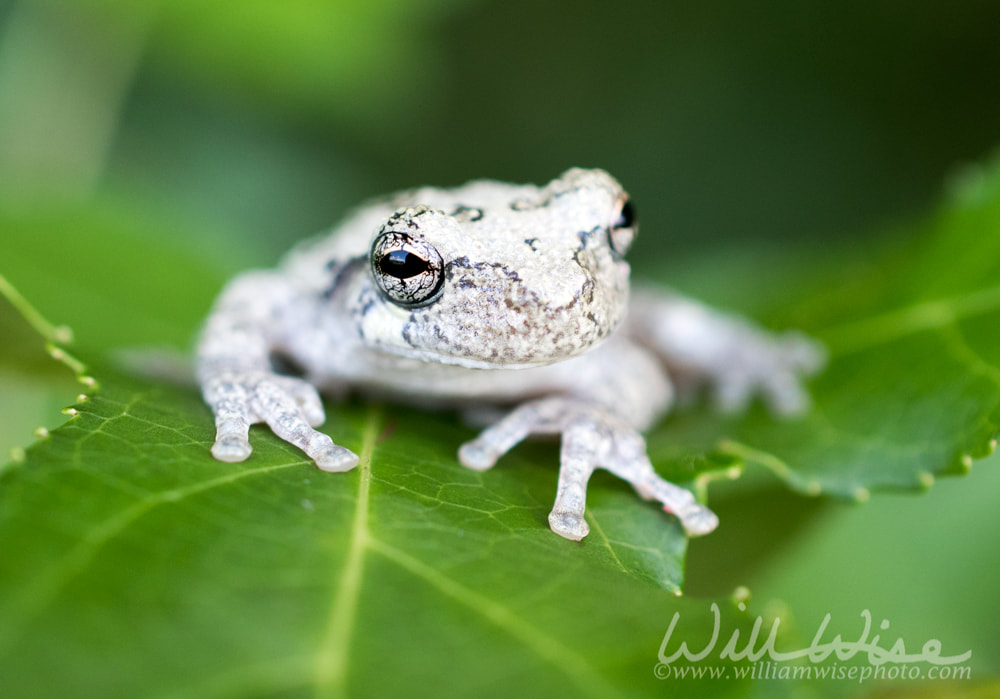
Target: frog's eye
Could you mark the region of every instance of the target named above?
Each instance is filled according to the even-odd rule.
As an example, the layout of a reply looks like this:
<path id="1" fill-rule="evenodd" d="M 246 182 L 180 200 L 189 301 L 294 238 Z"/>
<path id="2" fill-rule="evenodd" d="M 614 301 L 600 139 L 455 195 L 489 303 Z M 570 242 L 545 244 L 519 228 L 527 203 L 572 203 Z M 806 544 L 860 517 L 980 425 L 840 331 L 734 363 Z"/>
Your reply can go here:
<path id="1" fill-rule="evenodd" d="M 621 205 L 617 215 L 608 230 L 609 241 L 612 248 L 617 254 L 625 256 L 637 234 L 638 222 L 635 208 L 630 199 L 625 199 Z"/>
<path id="2" fill-rule="evenodd" d="M 404 233 L 388 231 L 380 234 L 373 243 L 371 254 L 371 268 L 378 287 L 391 301 L 401 306 L 410 307 L 425 304 L 434 300 L 442 288 L 444 264 L 441 255 L 427 242 Z"/>

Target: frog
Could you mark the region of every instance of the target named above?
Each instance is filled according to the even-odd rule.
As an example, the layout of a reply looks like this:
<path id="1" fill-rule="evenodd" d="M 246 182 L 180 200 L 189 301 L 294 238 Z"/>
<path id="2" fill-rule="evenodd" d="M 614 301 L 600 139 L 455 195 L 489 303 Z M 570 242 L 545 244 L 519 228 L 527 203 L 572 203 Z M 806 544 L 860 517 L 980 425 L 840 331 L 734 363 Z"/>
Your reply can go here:
<path id="1" fill-rule="evenodd" d="M 823 345 L 796 329 L 773 333 L 739 315 L 711 308 L 674 290 L 631 284 L 627 254 L 638 234 L 637 208 L 618 180 L 601 169 L 571 168 L 545 185 L 513 184 L 484 179 L 449 188 L 419 187 L 376 199 L 356 209 L 334 230 L 296 245 L 274 269 L 242 272 L 224 287 L 204 324 L 197 349 L 197 374 L 202 393 L 215 418 L 214 459 L 239 463 L 252 455 L 249 426 L 262 422 L 280 438 L 300 449 L 324 472 L 346 472 L 358 466 L 359 457 L 317 428 L 326 422 L 321 394 L 337 399 L 350 393 L 431 408 L 450 408 L 475 417 L 492 411 L 494 420 L 456 451 L 460 465 L 486 472 L 523 439 L 548 436 L 560 440 L 555 500 L 547 519 L 552 532 L 578 542 L 590 533 L 585 510 L 589 477 L 598 468 L 609 471 L 677 518 L 688 536 L 706 535 L 718 526 L 718 516 L 685 489 L 661 477 L 650 462 L 643 433 L 694 392 L 705 391 L 719 411 L 735 414 L 759 397 L 780 417 L 804 412 L 811 402 L 805 382 L 824 365 Z"/>

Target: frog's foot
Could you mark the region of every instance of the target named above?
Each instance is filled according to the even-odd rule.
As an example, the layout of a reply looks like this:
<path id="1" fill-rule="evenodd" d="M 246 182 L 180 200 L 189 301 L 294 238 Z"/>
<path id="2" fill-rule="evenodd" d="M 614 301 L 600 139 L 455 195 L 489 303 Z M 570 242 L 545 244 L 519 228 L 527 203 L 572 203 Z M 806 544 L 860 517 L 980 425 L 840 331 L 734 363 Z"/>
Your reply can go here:
<path id="1" fill-rule="evenodd" d="M 595 468 L 604 468 L 630 483 L 642 497 L 658 500 L 667 512 L 675 513 L 689 535 L 707 534 L 717 526 L 719 520 L 711 511 L 697 503 L 691 493 L 666 481 L 656 474 L 646 454 L 645 442 L 636 430 L 603 408 L 573 398 L 549 398 L 526 403 L 461 447 L 458 458 L 467 467 L 482 471 L 492 467 L 500 457 L 530 434 L 561 434 L 560 468 L 556 499 L 549 517 L 550 528 L 556 533 L 571 540 L 580 540 L 590 532 L 584 516 L 587 484 Z"/>
<path id="2" fill-rule="evenodd" d="M 262 372 L 239 372 L 210 379 L 204 383 L 205 398 L 216 416 L 216 439 L 211 451 L 216 459 L 228 462 L 240 462 L 248 458 L 252 451 L 249 441 L 249 426 L 263 421 L 280 437 L 303 450 L 322 470 L 334 472 L 346 471 L 355 467 L 360 460 L 353 452 L 334 443 L 330 437 L 312 428 L 324 423 L 325 417 L 321 401 L 313 386 L 297 378 L 280 376 Z"/>
<path id="3" fill-rule="evenodd" d="M 755 395 L 760 394 L 773 413 L 784 416 L 800 414 L 808 409 L 810 404 L 809 394 L 803 386 L 803 379 L 818 372 L 826 363 L 826 350 L 820 343 L 798 332 L 790 331 L 777 336 L 763 335 L 748 336 L 747 341 L 734 352 L 730 362 L 717 368 L 713 383 L 714 402 L 721 411 L 728 413 L 741 412 Z"/>

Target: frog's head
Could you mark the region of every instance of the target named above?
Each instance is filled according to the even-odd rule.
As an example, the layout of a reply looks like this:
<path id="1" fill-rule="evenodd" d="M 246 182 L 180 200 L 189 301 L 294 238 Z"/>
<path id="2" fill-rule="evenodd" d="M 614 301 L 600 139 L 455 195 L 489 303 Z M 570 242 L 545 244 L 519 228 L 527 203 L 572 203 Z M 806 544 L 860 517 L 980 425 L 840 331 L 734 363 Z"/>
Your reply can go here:
<path id="1" fill-rule="evenodd" d="M 456 190 L 417 190 L 411 194 L 427 199 L 396 210 L 378 229 L 370 249 L 370 283 L 356 311 L 364 341 L 394 354 L 476 368 L 528 366 L 552 363 L 584 352 L 609 335 L 623 319 L 627 308 L 629 267 L 623 258 L 636 233 L 635 212 L 620 184 L 604 171 L 572 169 L 542 188 L 476 181 Z"/>

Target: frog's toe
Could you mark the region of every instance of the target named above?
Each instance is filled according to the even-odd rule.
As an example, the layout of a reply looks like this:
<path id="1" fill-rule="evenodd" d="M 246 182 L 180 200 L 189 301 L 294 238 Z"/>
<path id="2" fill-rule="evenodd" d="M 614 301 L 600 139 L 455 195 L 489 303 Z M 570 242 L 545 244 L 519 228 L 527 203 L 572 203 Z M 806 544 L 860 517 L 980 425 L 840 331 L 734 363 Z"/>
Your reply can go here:
<path id="1" fill-rule="evenodd" d="M 553 510 L 548 517 L 551 530 L 557 534 L 567 539 L 578 541 L 589 535 L 589 527 L 582 515 L 573 512 Z"/>
<path id="2" fill-rule="evenodd" d="M 220 403 L 218 410 L 216 439 L 211 449 L 212 456 L 220 461 L 232 463 L 244 461 L 251 455 L 252 449 L 249 443 L 249 422 L 246 416 L 245 407 L 234 402 Z"/>
<path id="3" fill-rule="evenodd" d="M 772 413 L 781 417 L 789 417 L 799 415 L 807 411 L 811 403 L 809 394 L 802 386 L 797 376 L 788 373 L 774 375 L 763 389 L 765 399 Z"/>
<path id="4" fill-rule="evenodd" d="M 717 515 L 709 509 L 703 506 L 695 505 L 679 515 L 683 526 L 686 532 L 690 536 L 702 536 L 712 532 L 716 529 L 719 523 Z M 671 512 L 671 509 L 665 507 L 666 512 Z"/>
<path id="5" fill-rule="evenodd" d="M 212 447 L 211 452 L 214 458 L 220 461 L 232 463 L 241 462 L 245 460 L 250 456 L 252 449 L 246 438 L 238 435 L 231 435 L 219 437 Z"/>
<path id="6" fill-rule="evenodd" d="M 784 333 L 781 339 L 783 351 L 787 365 L 794 370 L 807 376 L 813 375 L 825 367 L 829 359 L 828 351 L 824 344 L 806 334 L 796 331 L 789 331 Z"/>
<path id="7" fill-rule="evenodd" d="M 344 447 L 331 443 L 330 445 L 312 454 L 317 465 L 321 470 L 329 472 L 343 472 L 348 471 L 356 467 L 360 460 L 355 453 Z"/>
<path id="8" fill-rule="evenodd" d="M 723 414 L 730 415 L 742 413 L 747 407 L 753 395 L 754 387 L 752 378 L 749 374 L 737 372 L 732 372 L 719 377 L 714 387 L 713 401 L 717 410 Z"/>
<path id="9" fill-rule="evenodd" d="M 299 379 L 292 377 L 282 377 L 281 385 L 293 398 L 310 427 L 317 427 L 325 422 L 325 413 L 320 396 L 313 386 Z"/>
<path id="10" fill-rule="evenodd" d="M 480 471 L 484 471 L 493 467 L 497 460 L 497 456 L 480 443 L 478 439 L 466 443 L 461 446 L 458 453 L 458 458 L 461 464 L 467 468 Z"/>

